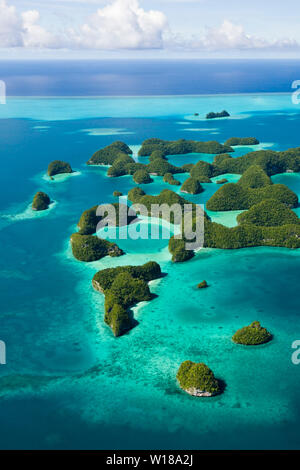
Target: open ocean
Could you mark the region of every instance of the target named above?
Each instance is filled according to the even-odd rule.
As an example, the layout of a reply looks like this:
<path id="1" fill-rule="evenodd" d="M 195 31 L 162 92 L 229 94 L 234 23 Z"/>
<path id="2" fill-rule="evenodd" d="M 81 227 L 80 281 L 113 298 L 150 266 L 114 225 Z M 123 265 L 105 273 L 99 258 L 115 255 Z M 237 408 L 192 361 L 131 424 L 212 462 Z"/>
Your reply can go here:
<path id="1" fill-rule="evenodd" d="M 113 179 L 107 177 L 105 168 L 88 167 L 84 164 L 96 150 L 118 140 L 126 141 L 135 152 L 145 138 L 212 140 L 224 141 L 233 136 L 254 136 L 260 140 L 259 149 L 283 150 L 300 145 L 300 107 L 291 102 L 291 82 L 300 78 L 300 61 L 166 61 L 124 62 L 0 62 L 0 79 L 7 82 L 7 105 L 0 105 L 0 152 L 2 162 L 0 176 L 0 337 L 7 345 L 7 365 L 0 365 L 0 447 L 6 449 L 277 449 L 300 449 L 300 413 L 299 392 L 300 366 L 293 365 L 291 343 L 300 338 L 299 282 L 300 262 L 299 250 L 275 248 L 256 248 L 230 251 L 220 250 L 201 250 L 189 263 L 171 264 L 167 240 L 119 240 L 118 244 L 127 254 L 120 258 L 108 258 L 89 264 L 76 261 L 72 256 L 69 240 L 83 211 L 97 204 L 114 202 L 113 191 L 118 189 L 125 194 L 135 185 L 130 176 Z M 150 286 L 157 298 L 134 309 L 139 325 L 128 334 L 116 339 L 103 322 L 104 297 L 92 289 L 91 279 L 98 270 L 118 265 L 143 264 L 150 260 L 156 260 L 168 275 Z M 225 393 L 210 399 L 196 399 L 179 390 L 176 381 L 176 372 L 181 362 L 188 359 L 209 364 L 218 378 L 226 382 Z M 231 342 L 232 333 L 257 319 L 274 334 L 273 342 L 254 348 L 239 347 Z M 68 161 L 77 173 L 50 181 L 45 176 L 48 163 L 56 158 Z M 31 199 L 38 190 L 46 191 L 55 202 L 50 211 L 36 214 L 30 208 Z M 285 183 L 300 196 L 300 174 L 284 174 L 273 177 L 274 182 Z M 214 155 L 192 155 L 171 156 L 169 162 L 180 165 L 200 160 L 213 161 Z M 213 184 L 203 184 L 205 191 L 197 196 L 187 196 L 191 201 L 204 204 L 220 186 Z M 236 226 L 236 213 L 210 213 L 212 219 L 229 226 Z M 202 117 L 209 111 L 227 109 L 231 115 L 230 119 L 207 121 Z M 154 177 L 154 183 L 145 186 L 146 193 L 157 194 L 163 188 L 171 188 L 158 177 Z M 194 287 L 205 278 L 211 287 L 200 292 Z M 254 148 L 237 149 L 233 156 L 240 156 Z M 237 175 L 228 175 L 228 180 L 237 181 Z M 188 176 L 179 175 L 181 182 Z"/>

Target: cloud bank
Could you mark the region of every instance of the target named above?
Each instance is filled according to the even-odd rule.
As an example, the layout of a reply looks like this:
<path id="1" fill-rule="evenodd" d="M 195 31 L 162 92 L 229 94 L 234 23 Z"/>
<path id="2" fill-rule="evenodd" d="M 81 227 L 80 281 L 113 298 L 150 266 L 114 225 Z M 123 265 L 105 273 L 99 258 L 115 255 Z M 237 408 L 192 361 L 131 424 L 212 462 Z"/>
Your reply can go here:
<path id="1" fill-rule="evenodd" d="M 69 27 L 62 32 L 49 31 L 41 25 L 39 10 L 31 10 L 20 12 L 6 0 L 0 0 L 0 48 L 15 48 L 66 49 L 80 49 L 105 51 L 116 50 L 137 50 L 156 49 L 196 51 L 253 50 L 300 50 L 300 44 L 294 39 L 284 38 L 271 41 L 247 33 L 242 26 L 233 23 L 226 18 L 218 28 L 208 28 L 201 34 L 192 36 L 188 38 L 170 30 L 166 16 L 163 12 L 155 10 L 146 10 L 141 7 L 138 0 L 110 0 L 76 28 Z"/>

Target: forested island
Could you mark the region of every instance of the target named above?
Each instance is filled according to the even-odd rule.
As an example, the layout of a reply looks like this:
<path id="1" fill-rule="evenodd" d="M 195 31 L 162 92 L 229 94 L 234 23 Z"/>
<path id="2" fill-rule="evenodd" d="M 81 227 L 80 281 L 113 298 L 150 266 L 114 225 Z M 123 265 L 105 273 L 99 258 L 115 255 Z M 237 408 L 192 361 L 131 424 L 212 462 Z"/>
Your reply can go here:
<path id="1" fill-rule="evenodd" d="M 279 152 L 264 150 L 257 151 L 235 158 L 230 155 L 235 145 L 256 145 L 259 141 L 254 138 L 230 138 L 223 145 L 216 142 L 200 142 L 183 140 L 175 141 L 165 141 L 158 139 L 149 139 L 144 142 L 139 152 L 140 157 L 148 156 L 148 163 L 137 162 L 133 159 L 131 148 L 122 142 L 116 142 L 96 152 L 87 163 L 91 165 L 108 165 L 108 176 L 117 177 L 130 174 L 136 184 L 149 184 L 152 180 L 151 175 L 162 176 L 165 183 L 175 186 L 182 184 L 173 176 L 180 173 L 189 175 L 180 188 L 181 193 L 198 194 L 204 190 L 202 183 L 212 183 L 211 178 L 221 177 L 215 182 L 221 186 L 208 201 L 206 207 L 212 211 L 244 210 L 237 218 L 238 226 L 230 228 L 211 221 L 210 217 L 204 211 L 204 247 L 212 248 L 231 249 L 259 246 L 279 246 L 289 248 L 300 248 L 300 225 L 298 216 L 292 209 L 298 206 L 298 196 L 285 185 L 273 183 L 270 177 L 279 173 L 300 171 L 300 148 Z M 129 308 L 141 301 L 151 300 L 152 296 L 147 282 L 161 277 L 161 269 L 157 263 L 151 262 L 141 267 L 130 266 L 108 269 L 97 273 L 93 279 L 93 287 L 105 294 L 105 321 L 111 328 L 115 336 L 120 336 L 137 324 Z M 97 205 L 83 212 L 78 223 L 78 232 L 71 235 L 71 245 L 74 257 L 83 262 L 96 261 L 106 256 L 118 257 L 125 253 L 114 243 L 100 238 L 96 235 L 98 223 L 109 214 L 97 215 Z M 178 203 L 183 209 L 187 203 L 191 207 L 192 221 L 192 231 L 197 221 L 197 206 L 170 189 L 163 190 L 157 195 L 149 195 L 139 187 L 133 187 L 128 193 L 128 198 L 131 203 L 141 203 L 147 208 L 151 217 L 151 204 L 171 206 Z M 194 393 L 218 393 L 218 388 L 210 372 L 202 365 L 191 366 L 187 360 L 189 366 L 184 366 L 179 375 L 183 390 L 194 389 Z M 260 344 L 269 340 L 270 335 L 257 321 L 238 331 L 232 341 L 242 344 Z M 195 164 L 188 163 L 180 167 L 168 163 L 168 155 L 181 155 L 195 152 L 216 154 L 212 163 L 200 160 Z M 173 262 L 186 262 L 194 256 L 194 251 L 186 249 L 186 238 L 179 239 L 173 236 L 169 241 L 169 248 Z M 127 205 L 114 203 L 117 214 L 125 210 L 128 224 L 137 220 L 137 215 Z M 221 176 L 229 173 L 241 174 L 241 179 L 236 183 L 228 183 L 227 179 Z M 201 371 L 212 379 L 211 386 L 206 389 L 203 385 Z M 191 380 L 193 370 L 197 376 L 198 382 L 188 382 L 191 386 L 186 388 L 183 380 Z M 199 290 L 209 287 L 205 280 L 198 284 Z M 115 198 L 123 194 L 119 191 L 114 191 Z M 171 213 L 170 223 L 175 223 Z"/>
<path id="2" fill-rule="evenodd" d="M 259 140 L 253 137 L 246 137 L 242 138 L 236 137 L 232 137 L 225 142 L 225 145 L 232 146 L 230 147 L 239 146 L 248 146 L 257 145 L 260 143 Z"/>
<path id="3" fill-rule="evenodd" d="M 40 191 L 35 194 L 32 204 L 32 209 L 35 211 L 43 211 L 48 209 L 51 202 L 50 197 L 45 193 Z"/>
<path id="4" fill-rule="evenodd" d="M 95 289 L 101 292 L 105 295 L 105 316 L 104 320 L 111 328 L 115 336 L 120 336 L 135 326 L 136 322 L 130 309 L 137 303 L 143 301 L 150 301 L 152 297 L 148 284 L 152 280 L 160 278 L 162 274 L 159 264 L 155 262 L 150 262 L 142 266 L 126 266 L 106 269 L 98 272 L 94 277 L 92 282 Z"/>
<path id="5" fill-rule="evenodd" d="M 69 163 L 58 160 L 54 160 L 56 161 L 51 162 L 48 167 L 48 171 L 47 172 L 49 177 L 52 177 L 59 174 L 64 174 L 73 173 L 73 171 L 70 164 Z"/>
<path id="6" fill-rule="evenodd" d="M 221 111 L 223 112 L 211 112 L 206 115 L 206 119 L 214 119 L 219 118 L 230 117 L 230 114 L 225 110 Z"/>
<path id="7" fill-rule="evenodd" d="M 221 391 L 219 381 L 215 377 L 212 371 L 206 364 L 202 363 L 195 363 L 191 361 L 186 361 L 181 364 L 177 374 L 177 379 L 181 388 L 190 395 L 198 397 L 211 397 L 220 393 Z"/>
<path id="8" fill-rule="evenodd" d="M 235 333 L 232 338 L 233 342 L 244 345 L 248 346 L 255 345 L 260 345 L 271 341 L 272 337 L 271 333 L 268 332 L 266 328 L 262 327 L 258 321 L 255 321 L 248 326 L 242 328 Z"/>

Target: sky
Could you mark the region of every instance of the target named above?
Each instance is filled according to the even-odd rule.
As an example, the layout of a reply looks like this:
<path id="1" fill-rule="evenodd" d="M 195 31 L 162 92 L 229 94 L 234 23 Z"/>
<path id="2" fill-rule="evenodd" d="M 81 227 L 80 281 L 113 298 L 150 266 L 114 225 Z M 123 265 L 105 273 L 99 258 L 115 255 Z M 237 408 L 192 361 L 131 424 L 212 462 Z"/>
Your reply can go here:
<path id="1" fill-rule="evenodd" d="M 0 0 L 0 59 L 47 59 L 54 58 L 59 59 L 144 58 L 300 58 L 300 30 L 299 26 L 300 2 L 291 0 L 221 0 L 48 0 Z"/>

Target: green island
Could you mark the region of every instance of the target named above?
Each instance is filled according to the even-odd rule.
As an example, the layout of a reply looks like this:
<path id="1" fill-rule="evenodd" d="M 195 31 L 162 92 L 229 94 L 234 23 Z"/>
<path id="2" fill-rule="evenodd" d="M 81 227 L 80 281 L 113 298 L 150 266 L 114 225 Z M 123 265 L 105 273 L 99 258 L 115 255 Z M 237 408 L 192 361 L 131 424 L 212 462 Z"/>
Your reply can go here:
<path id="1" fill-rule="evenodd" d="M 174 174 L 189 173 L 189 177 L 182 186 L 181 190 L 189 194 L 197 194 L 203 190 L 201 183 L 211 183 L 211 178 L 228 173 L 240 174 L 242 178 L 236 183 L 230 183 L 224 178 L 217 181 L 221 186 L 207 202 L 207 209 L 213 211 L 245 210 L 237 218 L 238 226 L 230 228 L 211 221 L 210 217 L 204 212 L 204 247 L 210 248 L 233 249 L 262 246 L 275 246 L 293 249 L 300 248 L 300 220 L 292 209 L 298 206 L 298 196 L 285 185 L 273 183 L 270 177 L 279 173 L 300 171 L 300 148 L 290 149 L 282 152 L 264 151 L 251 152 L 241 157 L 233 158 L 227 153 L 233 151 L 232 146 L 239 145 L 255 145 L 253 138 L 231 138 L 223 145 L 217 142 L 173 141 L 165 141 L 158 139 L 149 139 L 144 142 L 139 153 L 140 156 L 150 156 L 148 164 L 138 163 L 133 160 L 130 148 L 122 142 L 116 142 L 95 153 L 88 163 L 96 165 L 109 165 L 108 176 L 133 175 L 134 180 L 139 184 L 149 181 L 151 175 L 161 175 L 165 182 L 178 187 L 181 183 L 174 178 Z M 137 325 L 130 308 L 138 302 L 152 300 L 148 282 L 161 276 L 161 270 L 157 263 L 151 262 L 142 267 L 130 266 L 107 269 L 96 274 L 93 279 L 93 287 L 105 294 L 105 321 L 111 328 L 115 336 L 119 336 Z M 104 256 L 120 256 L 124 253 L 117 245 L 106 240 L 102 240 L 95 236 L 97 226 L 103 216 L 96 215 L 97 205 L 82 214 L 78 224 L 79 232 L 72 235 L 71 240 L 73 254 L 77 259 L 87 262 L 100 259 Z M 219 389 L 212 373 L 205 365 L 194 364 L 188 361 L 179 374 L 182 388 L 197 393 L 216 394 Z M 147 209 L 150 217 L 152 204 L 171 206 L 178 203 L 182 207 L 190 203 L 192 216 L 192 231 L 197 221 L 196 205 L 169 189 L 162 190 L 159 195 L 148 195 L 139 187 L 135 187 L 128 192 L 128 199 L 135 204 L 143 204 Z M 167 159 L 167 155 L 177 155 L 196 152 L 216 154 L 212 163 L 199 160 L 196 164 L 186 164 L 180 167 L 170 164 Z M 169 249 L 173 262 L 186 262 L 194 256 L 194 250 L 186 250 L 186 239 L 172 236 L 169 241 Z M 204 388 L 202 379 L 201 370 L 206 378 L 212 374 L 213 380 L 213 388 Z M 265 330 L 255 321 L 250 327 L 250 333 L 257 335 Z M 122 209 L 126 211 L 129 223 L 137 218 L 137 214 L 131 213 L 130 208 L 124 205 Z M 208 287 L 207 281 L 202 281 L 197 287 L 201 289 Z M 114 204 L 118 215 L 121 208 L 120 204 Z M 174 223 L 174 216 L 171 211 L 170 223 Z M 115 191 L 114 196 L 120 196 L 121 192 Z M 184 220 L 180 221 L 184 228 Z"/>
<path id="2" fill-rule="evenodd" d="M 92 157 L 88 160 L 87 165 L 112 165 L 117 158 L 123 156 L 132 155 L 132 150 L 124 142 L 117 141 L 106 147 L 95 152 Z"/>
<path id="3" fill-rule="evenodd" d="M 114 268 L 110 268 L 97 272 L 92 280 L 93 288 L 105 295 L 105 323 L 109 325 L 112 331 L 115 336 L 120 336 L 130 330 L 137 324 L 130 309 L 132 307 L 139 302 L 144 301 L 150 301 L 152 297 L 148 284 L 151 280 L 159 279 L 162 275 L 160 267 L 158 263 L 152 261 L 142 266 L 125 266 Z"/>
<path id="4" fill-rule="evenodd" d="M 218 180 L 214 183 L 221 185 L 226 184 L 224 183 L 228 183 L 228 180 L 225 178 Z"/>
<path id="5" fill-rule="evenodd" d="M 40 191 L 36 193 L 33 199 L 32 205 L 32 209 L 35 211 L 43 211 L 48 209 L 51 202 L 50 197 L 45 193 Z"/>
<path id="6" fill-rule="evenodd" d="M 256 145 L 260 144 L 259 140 L 253 137 L 243 137 L 245 138 L 232 137 L 225 142 L 225 145 L 232 146 L 230 147 L 239 146 L 249 146 Z"/>
<path id="7" fill-rule="evenodd" d="M 163 181 L 166 183 L 171 184 L 169 185 L 179 186 L 181 185 L 180 181 L 176 180 L 172 174 L 173 173 L 165 173 L 164 178 L 163 176 Z"/>
<path id="8" fill-rule="evenodd" d="M 71 242 L 71 246 L 73 255 L 77 260 L 87 262 L 91 262 L 99 260 L 105 257 L 105 256 L 116 257 L 122 256 L 124 253 L 116 244 L 100 238 L 96 236 L 92 235 L 82 235 L 78 233 L 74 233 L 70 238 Z"/>
<path id="9" fill-rule="evenodd" d="M 181 187 L 181 192 L 183 193 L 192 194 L 194 195 L 199 194 L 204 191 L 204 190 L 199 181 L 196 179 L 192 177 L 190 177 L 185 181 Z"/>
<path id="10" fill-rule="evenodd" d="M 119 197 L 123 196 L 123 193 L 119 191 L 114 191 L 113 194 L 114 197 Z"/>
<path id="11" fill-rule="evenodd" d="M 73 173 L 73 171 L 69 163 L 58 160 L 55 160 L 49 164 L 47 172 L 49 177 L 52 177 L 59 174 L 65 174 Z"/>
<path id="12" fill-rule="evenodd" d="M 149 156 L 153 152 L 157 150 L 161 151 L 165 155 L 179 155 L 193 153 L 220 154 L 228 152 L 232 152 L 234 150 L 229 146 L 223 145 L 216 141 L 212 141 L 204 142 L 189 140 L 181 139 L 177 141 L 166 141 L 159 139 L 155 138 L 151 138 L 144 141 L 140 150 L 139 151 L 139 156 Z"/>
<path id="13" fill-rule="evenodd" d="M 197 288 L 200 289 L 204 289 L 209 287 L 207 282 L 208 281 L 204 280 L 198 284 Z"/>
<path id="14" fill-rule="evenodd" d="M 254 205 L 247 211 L 238 215 L 237 220 L 239 224 L 251 224 L 259 226 L 273 227 L 290 224 L 299 224 L 300 220 L 295 212 L 294 212 L 285 204 L 281 203 L 274 199 L 265 199 L 259 203 Z"/>
<path id="15" fill-rule="evenodd" d="M 135 183 L 140 184 L 148 184 L 153 182 L 153 181 L 149 174 L 146 170 L 142 169 L 138 170 L 133 174 L 133 179 Z"/>
<path id="16" fill-rule="evenodd" d="M 231 115 L 225 110 L 221 111 L 223 112 L 210 112 L 206 115 L 206 119 L 212 119 L 228 117 Z"/>
<path id="17" fill-rule="evenodd" d="M 254 321 L 251 325 L 245 327 L 239 330 L 233 335 L 232 339 L 234 343 L 245 345 L 247 346 L 264 344 L 272 340 L 272 334 L 268 332 L 267 329 L 262 327 L 258 321 Z"/>
<path id="18" fill-rule="evenodd" d="M 105 212 L 104 215 L 98 216 L 97 213 L 97 209 L 103 205 L 97 205 L 83 212 L 78 223 L 79 230 L 79 234 L 84 235 L 90 235 L 95 234 L 97 229 L 97 225 L 101 222 L 103 218 L 108 218 L 108 212 Z M 120 218 L 120 213 L 125 215 L 127 214 L 128 225 L 129 224 L 136 219 L 136 214 L 127 206 L 124 204 L 114 203 L 110 205 L 115 210 L 116 216 L 116 221 L 113 219 L 109 225 L 113 226 L 121 224 L 122 226 L 122 221 L 123 217 Z"/>
<path id="19" fill-rule="evenodd" d="M 219 382 L 215 377 L 213 372 L 206 364 L 202 363 L 195 363 L 191 361 L 184 361 L 180 366 L 176 376 L 180 386 L 184 391 L 193 396 L 200 397 L 211 397 L 220 393 L 221 389 Z"/>
<path id="20" fill-rule="evenodd" d="M 237 183 L 229 183 L 219 189 L 207 202 L 207 209 L 213 211 L 220 211 L 243 210 L 248 209 L 252 206 L 266 199 L 275 199 L 279 202 L 293 208 L 298 206 L 298 198 L 296 194 L 286 186 L 281 184 L 272 184 L 271 180 L 265 172 L 257 165 L 253 165 L 247 169 L 241 178 Z"/>
<path id="21" fill-rule="evenodd" d="M 212 165 L 206 162 L 200 160 L 191 168 L 190 173 L 191 177 L 198 180 L 201 183 L 211 183 L 211 179 L 210 178 L 214 176 L 214 169 Z"/>
<path id="22" fill-rule="evenodd" d="M 115 209 L 116 221 L 113 216 L 110 220 L 110 215 L 107 211 L 103 210 L 103 215 L 97 215 L 97 209 L 101 206 L 95 206 L 83 212 L 78 223 L 79 232 L 72 234 L 70 239 L 73 256 L 79 261 L 90 262 L 99 260 L 106 256 L 117 257 L 121 256 L 125 253 L 119 248 L 117 244 L 110 242 L 95 235 L 99 223 L 100 223 L 104 218 L 108 226 L 117 226 L 129 224 L 137 219 L 137 214 L 124 204 L 114 203 L 110 206 Z M 121 214 L 121 218 L 119 219 L 120 214 Z"/>

